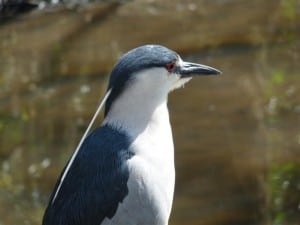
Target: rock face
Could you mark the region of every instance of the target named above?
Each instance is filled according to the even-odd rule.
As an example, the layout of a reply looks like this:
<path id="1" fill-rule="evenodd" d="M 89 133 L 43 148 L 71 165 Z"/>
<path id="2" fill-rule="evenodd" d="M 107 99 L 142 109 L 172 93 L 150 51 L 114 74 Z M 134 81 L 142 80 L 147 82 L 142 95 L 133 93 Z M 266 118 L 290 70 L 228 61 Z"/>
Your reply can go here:
<path id="1" fill-rule="evenodd" d="M 177 51 L 187 58 L 220 68 L 224 74 L 216 79 L 195 79 L 184 90 L 171 94 L 169 104 L 175 139 L 177 167 L 177 180 L 174 206 L 170 224 L 266 224 L 280 221 L 289 224 L 300 219 L 294 204 L 289 204 L 287 195 L 282 191 L 278 192 L 277 187 L 283 187 L 277 181 L 286 181 L 285 176 L 281 175 L 287 161 L 293 164 L 299 154 L 299 125 L 300 100 L 299 85 L 299 54 L 300 50 L 299 3 L 295 1 L 256 0 L 224 1 L 166 1 L 142 0 L 136 1 L 90 4 L 64 7 L 60 4 L 18 16 L 0 26 L 0 161 L 1 167 L 0 176 L 0 224 L 40 224 L 42 214 L 52 187 L 60 171 L 79 140 L 105 89 L 107 76 L 118 57 L 131 48 L 148 43 L 159 43 Z M 298 167 L 296 163 L 288 167 L 295 175 Z M 274 182 L 273 177 L 282 176 Z M 289 181 L 292 186 L 296 179 Z M 274 204 L 280 199 L 281 205 Z"/>

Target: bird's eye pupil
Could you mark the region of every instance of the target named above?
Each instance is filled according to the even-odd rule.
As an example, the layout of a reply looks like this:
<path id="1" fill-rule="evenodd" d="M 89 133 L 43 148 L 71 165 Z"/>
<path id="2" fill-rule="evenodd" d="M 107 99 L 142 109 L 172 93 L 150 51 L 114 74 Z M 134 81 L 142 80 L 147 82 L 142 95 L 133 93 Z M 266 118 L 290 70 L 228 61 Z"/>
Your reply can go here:
<path id="1" fill-rule="evenodd" d="M 172 63 L 168 63 L 166 66 L 166 68 L 168 72 L 172 72 L 172 70 L 173 70 L 175 66 L 175 62 L 170 62 Z"/>

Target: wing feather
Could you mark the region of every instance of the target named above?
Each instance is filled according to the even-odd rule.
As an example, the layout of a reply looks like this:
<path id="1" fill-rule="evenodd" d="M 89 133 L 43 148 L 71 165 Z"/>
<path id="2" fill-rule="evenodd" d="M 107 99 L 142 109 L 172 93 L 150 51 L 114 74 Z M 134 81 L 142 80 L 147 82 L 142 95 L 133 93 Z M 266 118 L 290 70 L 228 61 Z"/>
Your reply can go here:
<path id="1" fill-rule="evenodd" d="M 49 204 L 45 212 L 42 225 L 99 225 L 104 219 L 113 217 L 118 207 L 118 204 L 127 196 L 128 192 L 127 182 L 129 177 L 129 173 L 127 165 L 127 160 L 131 158 L 134 154 L 129 150 L 131 142 L 127 135 L 117 131 L 106 125 L 95 130 L 85 139 L 64 180 L 57 195 L 53 201 L 54 195 L 59 185 L 59 179 L 50 198 Z"/>

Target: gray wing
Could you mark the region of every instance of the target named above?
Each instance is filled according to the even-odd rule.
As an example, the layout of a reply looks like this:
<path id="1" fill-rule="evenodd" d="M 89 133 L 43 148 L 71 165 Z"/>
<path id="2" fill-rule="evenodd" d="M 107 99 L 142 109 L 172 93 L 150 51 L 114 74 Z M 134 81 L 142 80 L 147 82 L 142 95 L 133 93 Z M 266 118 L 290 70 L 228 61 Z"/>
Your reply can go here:
<path id="1" fill-rule="evenodd" d="M 99 225 L 106 218 L 112 218 L 116 211 L 120 202 L 127 196 L 128 192 L 127 182 L 129 177 L 129 173 L 126 161 L 134 155 L 129 149 L 131 142 L 127 135 L 117 131 L 108 126 L 104 126 L 95 130 L 87 137 L 72 164 L 64 180 L 54 201 L 52 200 L 57 189 L 60 179 L 57 182 L 44 215 L 43 221 L 43 225 Z"/>

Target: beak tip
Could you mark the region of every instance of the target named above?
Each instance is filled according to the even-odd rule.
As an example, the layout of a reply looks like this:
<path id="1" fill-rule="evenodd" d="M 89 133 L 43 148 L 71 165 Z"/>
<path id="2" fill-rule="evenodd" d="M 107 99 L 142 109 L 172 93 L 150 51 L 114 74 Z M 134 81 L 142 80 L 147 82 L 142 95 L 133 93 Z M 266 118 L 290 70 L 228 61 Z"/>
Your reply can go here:
<path id="1" fill-rule="evenodd" d="M 214 74 L 219 75 L 223 74 L 223 72 L 219 70 L 216 69 L 216 73 Z"/>
<path id="2" fill-rule="evenodd" d="M 202 71 L 202 74 L 200 71 L 199 75 L 221 75 L 222 73 L 223 72 L 219 70 L 212 67 L 210 67 L 206 68 L 206 69 Z"/>

